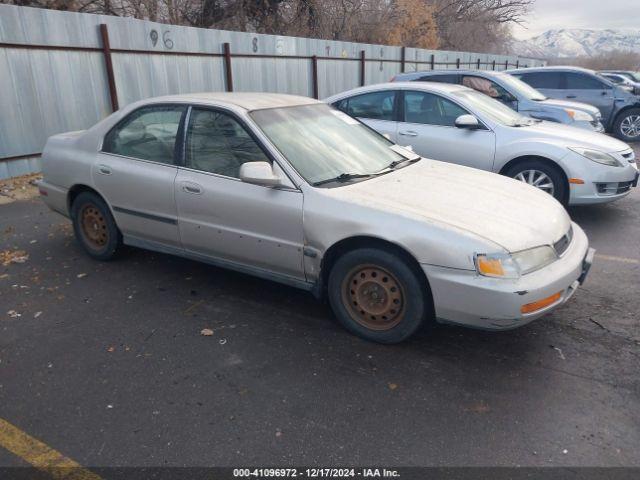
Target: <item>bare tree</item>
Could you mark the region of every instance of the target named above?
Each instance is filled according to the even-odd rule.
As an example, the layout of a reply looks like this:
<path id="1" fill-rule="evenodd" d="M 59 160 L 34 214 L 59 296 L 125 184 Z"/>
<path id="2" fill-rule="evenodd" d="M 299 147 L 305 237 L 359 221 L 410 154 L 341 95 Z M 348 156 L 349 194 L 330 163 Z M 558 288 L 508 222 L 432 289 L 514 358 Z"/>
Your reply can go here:
<path id="1" fill-rule="evenodd" d="M 510 37 L 509 25 L 520 22 L 533 0 L 0 0 L 3 3 L 130 17 L 190 26 L 309 37 L 434 48 L 439 46 L 450 49 L 485 51 L 499 51 Z"/>

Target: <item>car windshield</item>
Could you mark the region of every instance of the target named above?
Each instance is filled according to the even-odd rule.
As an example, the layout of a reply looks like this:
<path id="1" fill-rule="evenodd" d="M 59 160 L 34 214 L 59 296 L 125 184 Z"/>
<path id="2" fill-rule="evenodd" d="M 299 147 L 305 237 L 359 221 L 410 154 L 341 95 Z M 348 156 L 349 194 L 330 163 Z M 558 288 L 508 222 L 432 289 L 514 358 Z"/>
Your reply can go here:
<path id="1" fill-rule="evenodd" d="M 459 98 L 473 113 L 477 112 L 502 125 L 514 127 L 528 126 L 536 122 L 535 120 L 521 115 L 516 112 L 502 103 L 483 94 L 474 90 L 461 90 L 453 93 L 453 95 Z"/>
<path id="2" fill-rule="evenodd" d="M 521 80 L 508 74 L 501 74 L 499 78 L 511 92 L 513 94 L 518 97 L 523 97 L 532 101 L 542 101 L 548 99 L 542 93 Z"/>
<path id="3" fill-rule="evenodd" d="M 258 110 L 250 112 L 250 116 L 274 145 L 309 184 L 328 183 L 333 179 L 338 183 L 350 180 L 362 180 L 372 176 L 388 172 L 392 168 L 407 160 L 417 160 L 409 151 L 404 152 L 391 142 L 365 125 L 342 112 L 323 104 Z"/>

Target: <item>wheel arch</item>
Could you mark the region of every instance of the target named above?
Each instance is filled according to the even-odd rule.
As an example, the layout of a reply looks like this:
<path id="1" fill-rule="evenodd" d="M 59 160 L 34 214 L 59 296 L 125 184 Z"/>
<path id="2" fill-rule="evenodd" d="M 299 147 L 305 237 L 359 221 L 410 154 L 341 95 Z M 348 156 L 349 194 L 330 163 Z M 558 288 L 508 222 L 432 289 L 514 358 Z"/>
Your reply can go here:
<path id="1" fill-rule="evenodd" d="M 639 109 L 640 111 L 640 103 L 636 103 L 634 104 L 625 106 L 616 112 L 615 111 L 615 115 L 612 115 L 612 117 L 609 126 L 609 130 L 612 132 L 617 122 L 621 115 L 625 113 L 627 111 L 633 109 Z"/>
<path id="2" fill-rule="evenodd" d="M 555 169 L 562 175 L 566 189 L 565 200 L 569 200 L 570 191 L 569 176 L 562 166 L 557 162 L 547 157 L 535 155 L 524 155 L 515 158 L 506 163 L 500 170 L 498 173 L 502 175 L 506 175 L 506 172 L 513 167 L 521 163 L 534 160 L 542 162 Z"/>
<path id="3" fill-rule="evenodd" d="M 345 238 L 336 242 L 327 249 L 321 261 L 320 268 L 320 273 L 316 292 L 319 297 L 325 296 L 330 271 L 340 257 L 346 253 L 361 248 L 377 248 L 392 252 L 404 260 L 414 273 L 429 296 L 429 299 L 432 310 L 435 310 L 431 288 L 427 276 L 417 260 L 408 250 L 396 243 L 379 237 L 366 235 L 359 235 Z"/>
<path id="4" fill-rule="evenodd" d="M 92 193 L 100 197 L 111 211 L 111 206 L 106 201 L 105 197 L 98 191 L 96 189 L 85 184 L 75 184 L 68 190 L 67 197 L 67 211 L 69 212 L 69 216 L 71 216 L 71 210 L 73 203 L 78 196 L 82 193 L 87 192 Z"/>

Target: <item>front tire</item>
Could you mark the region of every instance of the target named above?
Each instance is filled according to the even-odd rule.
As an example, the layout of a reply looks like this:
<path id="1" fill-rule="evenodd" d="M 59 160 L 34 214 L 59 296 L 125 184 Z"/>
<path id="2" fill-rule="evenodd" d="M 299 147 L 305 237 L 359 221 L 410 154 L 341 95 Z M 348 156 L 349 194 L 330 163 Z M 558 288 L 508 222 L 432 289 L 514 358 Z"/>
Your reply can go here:
<path id="1" fill-rule="evenodd" d="M 624 111 L 616 117 L 613 127 L 613 132 L 616 137 L 627 142 L 635 142 L 640 141 L 640 108 L 631 108 Z"/>
<path id="2" fill-rule="evenodd" d="M 74 199 L 71 209 L 71 216 L 75 235 L 77 240 L 89 256 L 97 260 L 106 261 L 110 260 L 116 256 L 122 244 L 122 236 L 107 205 L 101 197 L 91 192 L 82 192 Z"/>
<path id="3" fill-rule="evenodd" d="M 565 206 L 568 204 L 568 185 L 564 177 L 557 167 L 554 167 L 543 161 L 533 159 L 517 163 L 504 172 L 504 175 L 526 183 L 548 193 Z"/>
<path id="4" fill-rule="evenodd" d="M 408 338 L 420 328 L 426 318 L 432 311 L 430 294 L 416 272 L 401 258 L 390 251 L 374 248 L 361 248 L 346 253 L 337 260 L 330 272 L 328 282 L 328 295 L 331 306 L 340 323 L 349 331 L 367 340 L 387 344 L 398 343 Z"/>

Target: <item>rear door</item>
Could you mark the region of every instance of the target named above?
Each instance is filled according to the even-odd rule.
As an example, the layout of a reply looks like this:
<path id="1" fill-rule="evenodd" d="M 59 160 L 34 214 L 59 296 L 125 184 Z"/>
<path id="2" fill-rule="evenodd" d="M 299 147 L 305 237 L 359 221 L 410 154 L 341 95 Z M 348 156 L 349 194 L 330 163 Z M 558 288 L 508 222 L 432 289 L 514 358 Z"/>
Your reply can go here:
<path id="1" fill-rule="evenodd" d="M 92 171 L 95 187 L 111 207 L 118 226 L 124 235 L 142 240 L 180 248 L 174 192 L 174 181 L 177 173 L 176 158 L 176 137 L 187 108 L 181 105 L 154 105 L 135 110 L 115 126 L 105 137 L 102 149 Z"/>
<path id="2" fill-rule="evenodd" d="M 566 99 L 582 102 L 598 107 L 602 114 L 603 118 L 608 118 L 613 110 L 614 102 L 614 95 L 612 87 L 596 77 L 587 73 L 573 72 L 566 72 Z"/>
<path id="3" fill-rule="evenodd" d="M 392 141 L 397 143 L 397 95 L 395 90 L 384 90 L 357 95 L 344 99 L 336 104 L 335 106 L 349 115 L 358 119 L 380 133 L 387 136 Z"/>
<path id="4" fill-rule="evenodd" d="M 406 90 L 399 92 L 401 104 L 401 117 L 404 121 L 400 122 L 398 128 L 398 144 L 405 146 L 410 145 L 416 153 L 424 157 L 468 166 L 488 171 L 492 171 L 495 151 L 495 134 L 489 129 L 472 130 L 456 128 L 455 121 L 458 116 L 471 113 L 458 104 L 440 95 L 428 92 Z"/>
<path id="5" fill-rule="evenodd" d="M 240 166 L 246 162 L 259 161 L 274 162 L 267 152 L 245 124 L 231 112 L 221 109 L 192 107 L 187 124 L 184 151 L 184 165 L 179 167 L 175 185 L 175 192 L 178 209 L 179 228 L 183 246 L 188 252 L 247 267 L 303 280 L 303 232 L 302 219 L 303 195 L 298 189 L 293 188 L 274 188 L 244 183 L 239 178 Z"/>

